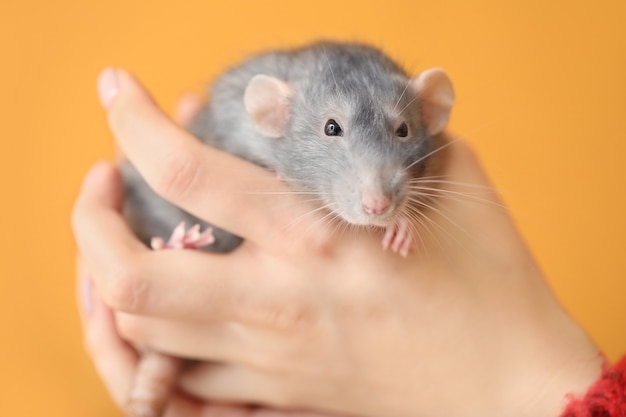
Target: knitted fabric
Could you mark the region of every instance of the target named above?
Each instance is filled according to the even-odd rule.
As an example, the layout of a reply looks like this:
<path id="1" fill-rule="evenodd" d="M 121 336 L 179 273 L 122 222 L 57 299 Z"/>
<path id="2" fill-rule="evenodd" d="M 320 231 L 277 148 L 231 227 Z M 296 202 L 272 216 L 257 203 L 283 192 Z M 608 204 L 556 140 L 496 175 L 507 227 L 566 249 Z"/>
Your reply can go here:
<path id="1" fill-rule="evenodd" d="M 626 356 L 624 356 L 615 366 L 605 365 L 600 379 L 594 383 L 582 398 L 572 398 L 561 417 L 626 417 Z"/>

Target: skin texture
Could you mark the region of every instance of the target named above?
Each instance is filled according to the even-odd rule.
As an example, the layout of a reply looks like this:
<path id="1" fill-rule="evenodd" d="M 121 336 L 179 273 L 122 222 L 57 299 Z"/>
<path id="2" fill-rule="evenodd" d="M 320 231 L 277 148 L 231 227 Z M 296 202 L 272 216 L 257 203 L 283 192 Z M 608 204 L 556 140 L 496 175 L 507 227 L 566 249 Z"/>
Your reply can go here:
<path id="1" fill-rule="evenodd" d="M 171 416 L 226 416 L 313 415 L 317 414 L 269 411 L 273 408 L 311 410 L 331 414 L 369 416 L 557 416 L 567 393 L 582 393 L 600 374 L 601 357 L 584 332 L 560 307 L 469 147 L 459 140 L 449 147 L 450 162 L 445 175 L 450 196 L 430 218 L 439 225 L 423 235 L 425 249 L 405 259 L 380 250 L 378 239 L 366 230 L 337 235 L 315 226 L 320 216 L 305 199 L 290 193 L 265 195 L 264 190 L 287 190 L 271 173 L 213 149 L 203 149 L 156 107 L 145 90 L 126 71 L 114 70 L 118 93 L 104 102 L 111 127 L 119 145 L 157 193 L 197 215 L 246 238 L 241 248 L 228 255 L 180 251 L 150 251 L 134 237 L 120 213 L 123 196 L 119 174 L 109 163 L 98 164 L 87 177 L 73 212 L 73 226 L 82 261 L 90 308 L 83 310 L 86 344 L 111 393 L 118 403 L 127 391 L 138 355 L 123 339 L 201 361 L 182 375 L 181 388 L 168 411 Z M 223 406 L 214 403 L 265 404 L 260 410 L 238 405 Z M 232 189 L 257 190 L 262 193 L 228 193 Z M 164 163 L 173 168 L 173 172 L 160 169 Z"/>

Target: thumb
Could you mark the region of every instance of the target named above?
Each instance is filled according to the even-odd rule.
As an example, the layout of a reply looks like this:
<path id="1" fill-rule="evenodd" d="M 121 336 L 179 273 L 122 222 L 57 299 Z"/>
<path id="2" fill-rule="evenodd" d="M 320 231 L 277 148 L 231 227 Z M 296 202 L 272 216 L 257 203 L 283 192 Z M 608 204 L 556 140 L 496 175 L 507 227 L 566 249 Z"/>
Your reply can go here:
<path id="1" fill-rule="evenodd" d="M 200 144 L 189 133 L 179 127 L 159 107 L 148 91 L 144 87 L 133 75 L 123 69 L 113 68 L 106 68 L 99 75 L 97 85 L 98 96 L 102 105 L 107 112 L 109 125 L 123 154 L 127 156 L 145 177 L 150 177 L 146 171 L 150 171 L 151 165 L 145 160 L 165 160 L 174 150 L 182 148 L 187 149 L 191 155 Z"/>

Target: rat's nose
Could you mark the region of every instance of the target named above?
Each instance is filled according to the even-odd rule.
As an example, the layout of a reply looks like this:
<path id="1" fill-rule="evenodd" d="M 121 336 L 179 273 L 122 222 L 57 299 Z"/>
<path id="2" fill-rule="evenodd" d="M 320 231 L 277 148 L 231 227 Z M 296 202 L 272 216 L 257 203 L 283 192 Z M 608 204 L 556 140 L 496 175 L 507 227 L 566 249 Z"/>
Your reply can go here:
<path id="1" fill-rule="evenodd" d="M 390 206 L 390 199 L 386 196 L 363 196 L 362 201 L 362 206 L 363 210 L 366 214 L 373 215 L 381 215 L 385 213 L 389 210 Z"/>

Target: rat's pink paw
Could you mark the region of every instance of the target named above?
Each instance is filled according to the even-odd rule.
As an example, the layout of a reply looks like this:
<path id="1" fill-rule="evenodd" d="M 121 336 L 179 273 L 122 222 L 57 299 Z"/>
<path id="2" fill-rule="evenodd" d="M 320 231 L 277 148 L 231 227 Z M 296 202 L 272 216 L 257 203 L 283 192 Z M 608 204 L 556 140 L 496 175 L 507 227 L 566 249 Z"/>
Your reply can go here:
<path id="1" fill-rule="evenodd" d="M 185 229 L 185 223 L 181 222 L 174 230 L 169 240 L 166 242 L 162 239 L 158 237 L 152 238 L 151 243 L 152 250 L 171 249 L 195 249 L 212 244 L 215 240 L 212 228 L 208 228 L 204 231 L 200 233 L 200 225 L 196 224 L 187 231 Z"/>
<path id="2" fill-rule="evenodd" d="M 382 241 L 383 250 L 390 248 L 394 253 L 398 253 L 405 258 L 415 246 L 415 240 L 413 236 L 413 232 L 408 221 L 405 219 L 400 219 L 400 220 L 386 228 Z"/>

